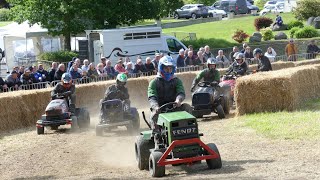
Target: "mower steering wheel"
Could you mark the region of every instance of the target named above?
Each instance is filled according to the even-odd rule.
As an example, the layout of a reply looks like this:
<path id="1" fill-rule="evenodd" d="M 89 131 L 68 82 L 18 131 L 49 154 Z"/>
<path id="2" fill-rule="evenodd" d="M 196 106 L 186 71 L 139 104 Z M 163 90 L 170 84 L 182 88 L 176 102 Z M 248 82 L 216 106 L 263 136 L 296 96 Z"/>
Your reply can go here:
<path id="1" fill-rule="evenodd" d="M 211 87 L 211 82 L 207 81 L 202 81 L 204 82 L 199 82 L 198 85 L 200 87 Z"/>
<path id="2" fill-rule="evenodd" d="M 173 111 L 176 107 L 177 109 L 177 103 L 175 102 L 170 102 L 165 104 L 164 104 L 160 107 L 159 108 L 160 112 L 165 113 Z"/>

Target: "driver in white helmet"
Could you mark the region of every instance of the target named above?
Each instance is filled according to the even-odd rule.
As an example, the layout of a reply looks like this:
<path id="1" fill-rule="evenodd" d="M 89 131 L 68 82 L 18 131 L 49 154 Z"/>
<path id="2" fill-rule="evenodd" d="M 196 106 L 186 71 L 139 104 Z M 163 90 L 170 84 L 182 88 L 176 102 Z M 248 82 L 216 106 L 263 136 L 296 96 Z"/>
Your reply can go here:
<path id="1" fill-rule="evenodd" d="M 242 53 L 237 53 L 235 57 L 235 59 L 233 63 L 229 66 L 226 72 L 228 72 L 225 74 L 235 73 L 235 75 L 245 75 L 246 71 L 247 73 L 248 67 L 248 66 L 246 62 L 245 61 L 245 55 Z"/>
<path id="2" fill-rule="evenodd" d="M 194 92 L 196 85 L 200 82 L 203 77 L 204 81 L 212 82 L 216 81 L 215 82 L 219 83 L 220 81 L 220 74 L 218 70 L 216 69 L 217 65 L 216 64 L 216 60 L 213 58 L 209 58 L 207 61 L 207 68 L 203 70 L 197 75 L 193 81 L 191 89 L 191 92 Z"/>

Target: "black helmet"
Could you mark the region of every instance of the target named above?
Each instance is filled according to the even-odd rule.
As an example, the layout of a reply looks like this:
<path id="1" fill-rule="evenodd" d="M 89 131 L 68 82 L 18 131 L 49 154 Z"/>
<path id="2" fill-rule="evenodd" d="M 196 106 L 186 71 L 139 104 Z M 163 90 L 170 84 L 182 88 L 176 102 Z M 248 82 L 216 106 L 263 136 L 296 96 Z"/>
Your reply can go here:
<path id="1" fill-rule="evenodd" d="M 261 56 L 263 53 L 261 49 L 259 48 L 255 48 L 253 52 L 254 57 L 257 53 L 260 53 Z"/>

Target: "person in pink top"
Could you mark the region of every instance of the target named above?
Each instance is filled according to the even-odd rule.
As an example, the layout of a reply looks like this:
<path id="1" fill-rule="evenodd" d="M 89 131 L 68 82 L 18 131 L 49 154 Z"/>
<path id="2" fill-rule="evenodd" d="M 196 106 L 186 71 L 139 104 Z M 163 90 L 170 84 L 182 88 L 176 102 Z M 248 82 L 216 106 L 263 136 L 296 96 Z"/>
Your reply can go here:
<path id="1" fill-rule="evenodd" d="M 124 66 L 123 65 L 123 61 L 121 60 L 119 60 L 115 66 L 114 68 L 116 69 L 114 70 L 120 73 L 127 73 L 127 71 L 126 71 Z"/>

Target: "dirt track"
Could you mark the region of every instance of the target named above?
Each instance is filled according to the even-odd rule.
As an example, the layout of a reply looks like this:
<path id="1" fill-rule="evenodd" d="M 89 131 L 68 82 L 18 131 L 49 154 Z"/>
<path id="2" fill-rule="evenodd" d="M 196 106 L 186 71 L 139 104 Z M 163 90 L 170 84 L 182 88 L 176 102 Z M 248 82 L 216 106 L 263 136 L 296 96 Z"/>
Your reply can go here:
<path id="1" fill-rule="evenodd" d="M 96 137 L 93 128 L 87 131 L 72 133 L 67 129 L 61 129 L 57 132 L 48 130 L 46 135 L 37 136 L 34 128 L 27 128 L 8 134 L 4 134 L 0 136 L 0 179 L 115 179 L 119 178 L 124 179 L 145 179 L 150 177 L 148 171 L 139 171 L 135 164 L 134 145 L 135 137 L 126 135 L 124 129 L 112 134 L 108 134 L 104 137 Z M 252 130 L 245 128 L 235 128 L 231 125 L 236 119 L 231 118 L 219 121 L 216 117 L 199 120 L 200 131 L 204 133 L 203 141 L 208 143 L 213 142 L 217 144 L 223 161 L 223 165 L 222 169 L 216 170 L 208 170 L 205 161 L 201 164 L 190 167 L 174 167 L 168 166 L 166 170 L 166 178 L 201 179 L 320 179 L 320 142 L 310 141 L 272 140 L 259 136 Z"/>

